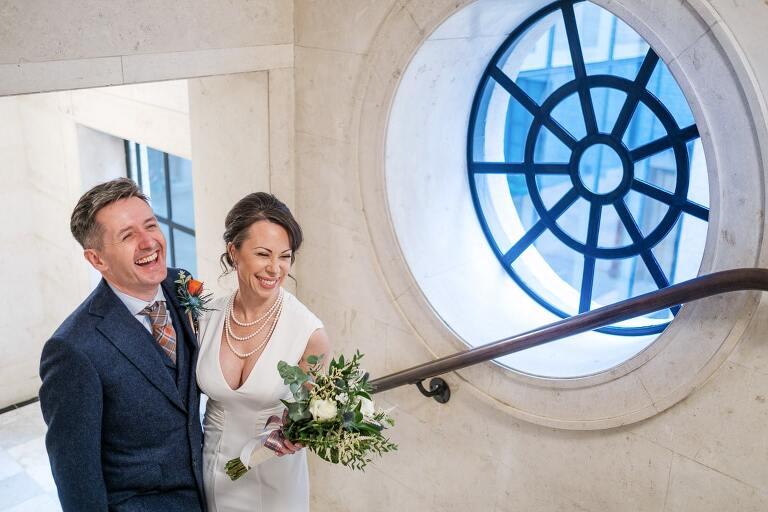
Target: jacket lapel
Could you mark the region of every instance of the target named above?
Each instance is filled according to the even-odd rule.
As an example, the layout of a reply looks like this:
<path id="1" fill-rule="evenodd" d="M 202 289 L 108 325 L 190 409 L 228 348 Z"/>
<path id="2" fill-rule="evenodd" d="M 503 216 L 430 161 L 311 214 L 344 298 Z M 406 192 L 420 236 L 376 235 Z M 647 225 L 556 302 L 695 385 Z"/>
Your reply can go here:
<path id="1" fill-rule="evenodd" d="M 174 282 L 178 276 L 178 272 L 173 269 L 169 269 L 167 278 L 161 284 L 165 296 L 177 313 L 184 330 L 185 337 L 188 341 L 188 344 L 194 353 L 197 349 L 197 337 L 194 332 L 187 313 L 183 309 L 180 305 L 177 293 L 177 288 L 178 284 Z"/>
<path id="2" fill-rule="evenodd" d="M 165 366 L 159 353 L 150 343 L 151 336 L 141 324 L 133 317 L 125 306 L 113 292 L 103 279 L 98 286 L 89 312 L 102 317 L 102 321 L 98 323 L 97 328 L 141 373 L 173 403 L 182 410 L 186 412 L 173 379 Z"/>

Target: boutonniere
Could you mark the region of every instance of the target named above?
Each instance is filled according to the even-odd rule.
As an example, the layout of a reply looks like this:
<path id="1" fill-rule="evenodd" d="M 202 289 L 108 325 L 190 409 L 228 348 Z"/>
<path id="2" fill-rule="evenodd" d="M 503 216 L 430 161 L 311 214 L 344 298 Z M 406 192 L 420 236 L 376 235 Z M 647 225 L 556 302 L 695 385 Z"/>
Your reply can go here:
<path id="1" fill-rule="evenodd" d="M 179 304 L 183 307 L 192 324 L 195 334 L 197 334 L 199 323 L 199 318 L 202 312 L 213 311 L 207 307 L 207 303 L 211 300 L 212 293 L 204 293 L 204 287 L 203 282 L 194 279 L 189 275 L 180 270 L 177 280 L 173 281 L 177 284 L 177 296 L 179 300 Z"/>

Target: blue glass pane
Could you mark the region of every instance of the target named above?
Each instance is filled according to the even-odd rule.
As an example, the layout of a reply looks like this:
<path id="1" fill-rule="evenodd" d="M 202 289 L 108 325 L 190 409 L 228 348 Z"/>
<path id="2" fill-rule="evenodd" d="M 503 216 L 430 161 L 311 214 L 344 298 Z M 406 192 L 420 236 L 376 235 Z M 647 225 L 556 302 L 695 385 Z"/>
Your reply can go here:
<path id="1" fill-rule="evenodd" d="M 172 210 L 174 222 L 194 230 L 194 209 L 191 162 L 189 160 L 172 155 L 168 155 L 172 202 L 173 202 Z"/>
<path id="2" fill-rule="evenodd" d="M 634 173 L 635 177 L 658 188 L 674 193 L 677 181 L 677 169 L 674 149 L 669 149 L 638 161 L 634 165 Z"/>
<path id="3" fill-rule="evenodd" d="M 583 115 L 581 109 L 579 98 L 577 94 L 572 94 L 565 99 L 552 109 L 551 116 L 556 121 L 576 139 L 581 139 L 587 134 Z"/>
<path id="4" fill-rule="evenodd" d="M 592 88 L 590 91 L 592 100 L 595 110 L 596 119 L 598 127 L 598 131 L 602 133 L 610 133 L 613 129 L 619 114 L 627 97 L 626 93 L 616 89 L 600 87 L 602 88 Z"/>
<path id="5" fill-rule="evenodd" d="M 176 267 L 185 269 L 193 275 L 197 274 L 196 260 L 195 237 L 177 229 L 174 229 L 175 257 L 175 265 Z"/>
<path id="6" fill-rule="evenodd" d="M 165 169 L 164 160 L 164 153 L 151 148 L 147 148 L 148 172 L 150 183 L 150 194 L 153 210 L 157 215 L 168 218 L 168 209 L 166 191 Z"/>
<path id="7" fill-rule="evenodd" d="M 483 89 L 482 98 L 479 104 L 477 115 L 478 122 L 476 124 L 472 139 L 473 159 L 478 162 L 487 162 L 522 161 L 522 156 L 517 161 L 513 157 L 507 158 L 505 154 L 505 145 L 507 140 L 514 140 L 514 151 L 521 147 L 520 138 L 525 136 L 530 126 L 530 114 L 528 114 L 528 123 L 524 121 L 526 117 L 524 108 L 519 107 L 519 112 L 513 113 L 508 113 L 511 98 L 510 94 L 493 80 L 488 80 Z M 511 116 L 521 121 L 511 126 L 507 125 L 507 121 Z"/>
<path id="8" fill-rule="evenodd" d="M 678 124 L 682 128 L 691 125 L 695 123 L 691 110 L 679 86 L 665 64 L 661 61 L 659 61 L 649 81 L 647 88 L 652 94 L 658 98 L 673 115 Z"/>
<path id="9" fill-rule="evenodd" d="M 666 131 L 661 123 L 653 112 L 641 102 L 635 110 L 628 127 L 623 138 L 623 141 L 629 149 L 634 149 L 651 142 L 666 135 Z"/>
<path id="10" fill-rule="evenodd" d="M 543 307 L 560 316 L 573 314 L 585 307 L 611 303 L 653 290 L 694 274 L 700 264 L 706 232 L 709 198 L 706 163 L 701 143 L 692 128 L 679 135 L 677 127 L 688 128 L 694 123 L 688 103 L 668 69 L 637 33 L 611 13 L 593 3 L 577 1 L 550 4 L 549 13 L 527 20 L 504 41 L 505 54 L 491 61 L 475 97 L 468 151 L 469 161 L 514 162 L 516 166 L 484 168 L 500 174 L 471 175 L 475 204 L 487 237 L 508 273 Z M 660 331 L 672 315 L 665 311 L 608 328 L 605 333 L 642 335 Z M 566 29 L 564 12 L 573 5 L 577 30 Z M 583 277 L 594 261 L 594 282 Z M 583 57 L 585 76 L 573 68 Z M 530 140 L 532 153 L 524 154 Z M 646 90 L 628 96 L 643 86 Z"/>
<path id="11" fill-rule="evenodd" d="M 525 141 L 533 120 L 533 116 L 514 99 L 510 99 L 507 112 L 506 125 L 506 130 L 504 140 L 504 149 L 505 161 L 510 162 L 522 162 L 524 158 Z"/>
<path id="12" fill-rule="evenodd" d="M 535 144 L 534 161 L 543 163 L 556 162 L 560 162 L 567 163 L 570 159 L 572 151 L 566 145 L 547 128 L 542 127 L 539 133 Z"/>
<path id="13" fill-rule="evenodd" d="M 513 47 L 498 67 L 509 77 L 515 79 L 515 83 L 538 104 L 542 103 L 551 93 L 566 83 L 572 81 L 575 76 L 572 65 L 562 14 L 558 11 L 546 17 L 535 27 L 527 32 Z"/>

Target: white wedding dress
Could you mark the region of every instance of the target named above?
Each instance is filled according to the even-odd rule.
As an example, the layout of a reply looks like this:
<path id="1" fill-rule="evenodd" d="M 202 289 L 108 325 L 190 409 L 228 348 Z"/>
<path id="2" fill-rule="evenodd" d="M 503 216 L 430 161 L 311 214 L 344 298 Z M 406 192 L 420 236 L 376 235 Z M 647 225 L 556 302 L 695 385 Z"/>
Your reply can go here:
<path id="1" fill-rule="evenodd" d="M 240 455 L 242 448 L 262 431 L 268 418 L 272 415 L 281 416 L 285 406 L 278 400 L 291 398 L 290 392 L 277 371 L 278 361 L 284 360 L 291 364 L 298 364 L 304 352 L 310 335 L 322 326 L 321 321 L 291 294 L 285 291 L 283 309 L 272 336 L 245 382 L 236 390 L 232 390 L 224 379 L 219 360 L 226 307 L 229 297 L 218 298 L 208 305 L 216 311 L 206 313 L 201 319 L 199 336 L 200 348 L 196 373 L 199 387 L 209 398 L 204 419 L 204 446 L 203 450 L 204 480 L 208 512 L 301 512 L 309 510 L 309 489 L 306 450 L 281 457 L 273 457 L 252 468 L 237 481 L 231 481 L 223 469 L 227 461 Z"/>

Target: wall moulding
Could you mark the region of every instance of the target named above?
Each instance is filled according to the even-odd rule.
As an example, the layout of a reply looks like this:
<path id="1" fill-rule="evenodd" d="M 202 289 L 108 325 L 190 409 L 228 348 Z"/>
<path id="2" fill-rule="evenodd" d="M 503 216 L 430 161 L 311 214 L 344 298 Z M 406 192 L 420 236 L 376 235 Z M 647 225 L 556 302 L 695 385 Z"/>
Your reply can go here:
<path id="1" fill-rule="evenodd" d="M 699 272 L 765 265 L 764 230 L 766 139 L 766 103 L 750 68 L 749 58 L 723 21 L 705 0 L 676 3 L 648 0 L 594 0 L 597 4 L 614 13 L 644 37 L 665 61 L 686 95 L 701 133 L 709 174 L 711 212 L 705 251 Z M 491 362 L 457 372 L 468 388 L 517 417 L 537 424 L 566 429 L 605 429 L 640 421 L 673 406 L 697 388 L 721 366 L 740 339 L 759 303 L 759 293 L 740 293 L 710 298 L 684 307 L 674 322 L 646 349 L 609 371 L 573 379 L 548 379 L 512 371 Z M 442 356 L 467 348 L 451 326 L 450 312 L 435 309 L 408 260 L 408 240 L 399 231 L 391 209 L 402 207 L 393 196 L 388 158 L 393 148 L 388 144 L 402 83 L 418 79 L 414 64 L 422 50 L 452 37 L 466 45 L 481 41 L 493 50 L 516 25 L 504 26 L 503 3 L 493 0 L 436 3 L 428 7 L 415 1 L 396 6 L 381 26 L 370 47 L 356 97 L 362 98 L 357 144 L 360 186 L 369 232 L 385 282 L 399 310 L 432 354 Z M 543 6 L 547 2 L 532 0 L 518 4 L 520 18 Z M 471 9 L 473 20 L 494 19 L 493 25 L 460 23 Z M 445 151 L 445 141 L 430 139 L 433 152 Z M 473 77 L 469 71 L 461 79 L 476 85 L 479 74 Z M 419 127 L 425 119 L 415 112 L 410 122 Z M 413 186 L 423 188 L 416 165 Z M 480 54 L 480 71 L 488 60 Z"/>

